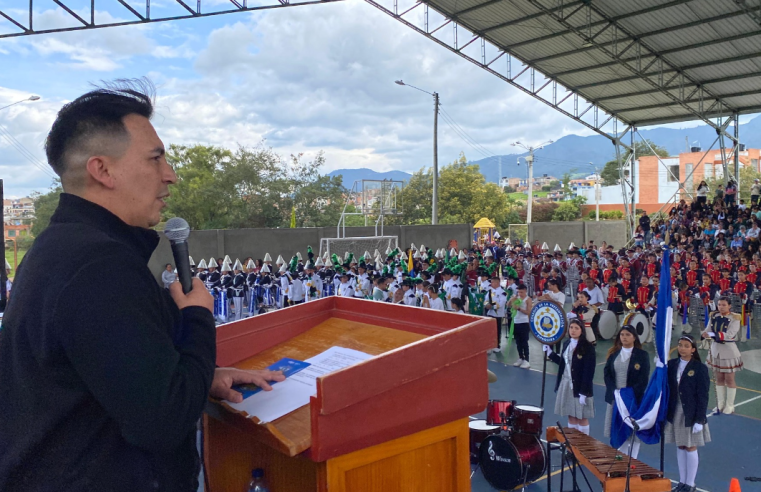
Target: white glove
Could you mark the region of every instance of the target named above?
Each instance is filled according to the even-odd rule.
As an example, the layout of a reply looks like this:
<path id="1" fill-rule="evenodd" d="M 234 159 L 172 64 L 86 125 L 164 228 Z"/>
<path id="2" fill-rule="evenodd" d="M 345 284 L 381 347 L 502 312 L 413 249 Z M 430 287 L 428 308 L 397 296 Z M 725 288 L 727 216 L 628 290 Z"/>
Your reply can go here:
<path id="1" fill-rule="evenodd" d="M 583 406 L 587 405 L 586 404 L 586 396 L 582 394 L 582 395 L 579 396 L 579 403 Z"/>
<path id="2" fill-rule="evenodd" d="M 654 362 L 657 368 L 661 368 L 666 366 L 661 362 L 660 358 L 656 355 L 654 358 Z"/>
<path id="3" fill-rule="evenodd" d="M 707 337 L 715 338 L 716 336 L 716 334 L 714 332 L 710 331 L 706 330 L 708 331 L 703 332 L 703 336 L 704 335 Z"/>
<path id="4" fill-rule="evenodd" d="M 703 428 L 703 424 L 697 423 L 695 423 L 692 428 L 692 433 L 695 434 L 702 432 Z"/>
<path id="5" fill-rule="evenodd" d="M 552 352 L 552 348 L 548 345 L 543 345 L 543 350 L 545 354 L 550 355 Z"/>

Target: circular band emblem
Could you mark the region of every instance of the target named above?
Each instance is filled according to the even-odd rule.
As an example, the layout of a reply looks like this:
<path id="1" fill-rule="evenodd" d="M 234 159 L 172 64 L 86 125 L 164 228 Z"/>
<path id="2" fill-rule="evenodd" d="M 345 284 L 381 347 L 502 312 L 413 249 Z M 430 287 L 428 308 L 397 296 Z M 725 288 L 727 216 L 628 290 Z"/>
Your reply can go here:
<path id="1" fill-rule="evenodd" d="M 529 318 L 529 322 L 531 330 L 535 338 L 544 344 L 551 345 L 557 343 L 564 337 L 567 327 L 567 318 L 562 306 L 553 301 L 543 300 L 536 303 L 532 309 Z"/>

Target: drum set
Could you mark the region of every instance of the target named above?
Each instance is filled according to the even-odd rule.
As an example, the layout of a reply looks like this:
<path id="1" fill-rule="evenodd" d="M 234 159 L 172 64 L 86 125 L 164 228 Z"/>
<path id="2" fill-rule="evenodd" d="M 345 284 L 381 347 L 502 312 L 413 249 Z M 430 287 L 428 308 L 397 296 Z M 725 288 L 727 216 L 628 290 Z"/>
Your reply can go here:
<path id="1" fill-rule="evenodd" d="M 547 461 L 546 452 L 540 440 L 540 436 L 543 430 L 543 409 L 538 406 L 519 404 L 515 401 L 497 400 L 489 400 L 486 411 L 486 419 L 470 421 L 470 462 L 480 467 L 487 482 L 497 489 L 508 490 L 534 482 L 543 476 Z"/>

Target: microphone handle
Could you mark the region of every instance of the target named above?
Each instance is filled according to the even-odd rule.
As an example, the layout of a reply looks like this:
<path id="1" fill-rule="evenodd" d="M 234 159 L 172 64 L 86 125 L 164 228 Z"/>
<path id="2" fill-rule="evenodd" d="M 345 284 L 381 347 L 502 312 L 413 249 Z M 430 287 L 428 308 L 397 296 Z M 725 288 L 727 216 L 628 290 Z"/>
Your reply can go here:
<path id="1" fill-rule="evenodd" d="M 177 270 L 179 281 L 185 294 L 189 293 L 192 289 L 192 279 L 189 261 L 189 253 L 187 241 L 181 241 L 177 242 L 172 242 L 171 246 Z"/>

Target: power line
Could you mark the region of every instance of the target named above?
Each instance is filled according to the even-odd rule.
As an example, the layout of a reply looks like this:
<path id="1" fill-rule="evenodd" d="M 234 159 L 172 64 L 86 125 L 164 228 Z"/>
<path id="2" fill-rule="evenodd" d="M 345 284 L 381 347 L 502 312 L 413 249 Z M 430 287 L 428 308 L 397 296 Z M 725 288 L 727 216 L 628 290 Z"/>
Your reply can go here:
<path id="1" fill-rule="evenodd" d="M 0 135 L 4 137 L 9 144 L 41 171 L 53 179 L 57 179 L 58 176 L 48 168 L 48 166 L 44 164 L 38 159 L 19 141 L 0 123 Z"/>
<path id="2" fill-rule="evenodd" d="M 445 109 L 440 106 L 441 115 L 445 122 L 467 143 L 485 157 L 497 157 L 494 153 L 480 144 L 463 129 Z"/>

